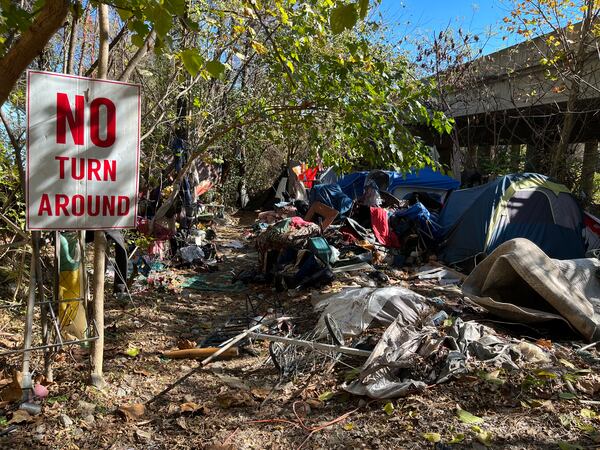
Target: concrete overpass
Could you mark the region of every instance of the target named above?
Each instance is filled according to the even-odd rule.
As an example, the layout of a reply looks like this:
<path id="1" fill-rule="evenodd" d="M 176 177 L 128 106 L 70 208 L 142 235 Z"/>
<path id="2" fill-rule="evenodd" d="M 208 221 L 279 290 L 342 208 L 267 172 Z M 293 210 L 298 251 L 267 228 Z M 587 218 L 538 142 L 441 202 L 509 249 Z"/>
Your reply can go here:
<path id="1" fill-rule="evenodd" d="M 529 155 L 544 153 L 558 142 L 559 133 L 567 106 L 568 90 L 565 85 L 565 79 L 553 71 L 549 72 L 549 66 L 542 64 L 542 58 L 549 53 L 546 35 L 499 51 L 477 59 L 464 69 L 464 79 L 458 80 L 453 90 L 446 93 L 446 102 L 449 107 L 447 114 L 455 118 L 460 146 L 468 149 L 472 155 L 474 148 L 490 146 L 515 146 L 526 144 Z M 579 74 L 580 95 L 577 103 L 575 127 L 571 136 L 572 143 L 597 142 L 600 138 L 600 40 L 592 42 L 586 49 L 583 69 Z M 428 141 L 436 144 L 444 161 L 449 163 L 453 144 L 448 136 L 441 139 L 429 136 Z M 577 25 L 569 37 L 571 52 L 577 47 L 579 27 Z M 530 164 L 528 169 L 540 170 Z"/>

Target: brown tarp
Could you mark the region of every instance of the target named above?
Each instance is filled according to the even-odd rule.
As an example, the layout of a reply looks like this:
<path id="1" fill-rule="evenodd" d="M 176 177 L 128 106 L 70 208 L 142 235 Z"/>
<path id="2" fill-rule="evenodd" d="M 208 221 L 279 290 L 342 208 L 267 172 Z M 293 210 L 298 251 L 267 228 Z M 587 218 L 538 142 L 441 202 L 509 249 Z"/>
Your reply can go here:
<path id="1" fill-rule="evenodd" d="M 596 276 L 600 263 L 597 259 L 582 259 L 562 261 L 549 258 L 543 251 L 529 240 L 519 238 L 505 242 L 497 248 L 475 268 L 465 281 L 462 288 L 465 296 L 494 314 L 505 319 L 522 323 L 536 323 L 553 320 L 560 320 L 565 322 L 590 342 L 600 341 L 600 281 Z"/>

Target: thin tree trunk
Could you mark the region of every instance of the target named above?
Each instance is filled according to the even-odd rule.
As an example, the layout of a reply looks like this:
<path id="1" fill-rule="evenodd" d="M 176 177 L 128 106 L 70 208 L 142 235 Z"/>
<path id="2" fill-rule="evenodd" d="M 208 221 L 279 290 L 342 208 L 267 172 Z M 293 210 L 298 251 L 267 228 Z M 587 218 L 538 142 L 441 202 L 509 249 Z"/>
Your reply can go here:
<path id="1" fill-rule="evenodd" d="M 558 143 L 554 148 L 550 168 L 550 175 L 562 182 L 566 182 L 566 161 L 571 135 L 575 125 L 575 109 L 576 111 L 579 95 L 579 89 L 578 82 L 572 82 L 572 86 L 569 95 L 567 103 L 567 109 L 564 114 L 564 118 L 560 133 L 560 139 Z"/>
<path id="2" fill-rule="evenodd" d="M 156 33 L 153 29 L 146 39 L 142 47 L 140 47 L 128 63 L 125 69 L 119 78 L 119 81 L 127 81 L 130 77 L 134 70 L 140 62 L 153 47 L 156 39 Z"/>
<path id="3" fill-rule="evenodd" d="M 21 36 L 9 50 L 7 54 L 0 60 L 0 106 L 4 103 L 15 84 L 23 72 L 35 57 L 42 52 L 47 43 L 56 32 L 63 24 L 68 12 L 70 3 L 68 0 L 47 0 L 32 24 Z"/>
<path id="4" fill-rule="evenodd" d="M 87 42 L 87 33 L 88 29 L 89 13 L 90 4 L 89 1 L 84 11 L 82 23 L 83 29 L 82 36 L 82 40 L 80 48 L 80 54 L 77 72 L 78 75 L 83 75 L 83 68 L 85 49 Z"/>
<path id="5" fill-rule="evenodd" d="M 106 385 L 103 375 L 104 324 L 104 295 L 105 273 L 105 263 L 107 242 L 105 233 L 99 229 L 94 232 L 94 290 L 93 315 L 98 339 L 93 341 L 91 359 L 91 377 L 90 381 L 92 385 L 100 389 Z M 103 79 L 107 78 L 108 65 L 109 43 L 109 16 L 108 5 L 104 4 L 100 4 L 98 8 L 99 28 L 99 36 L 100 40 L 99 51 L 98 78 Z"/>
<path id="6" fill-rule="evenodd" d="M 585 143 L 582 167 L 581 172 L 581 189 L 585 196 L 585 203 L 589 204 L 593 203 L 594 187 L 594 179 L 598 166 L 599 157 L 598 146 L 598 141 Z"/>
<path id="7" fill-rule="evenodd" d="M 73 9 L 72 18 L 71 31 L 69 41 L 68 55 L 66 67 L 66 73 L 71 74 L 73 73 L 74 65 L 74 55 L 75 51 L 76 41 L 78 26 L 79 14 L 79 10 L 77 4 Z"/>
<path id="8" fill-rule="evenodd" d="M 127 23 L 125 23 L 117 35 L 114 37 L 109 46 L 109 52 L 117 45 L 126 33 L 127 29 Z M 85 73 L 86 78 L 87 77 L 91 76 L 96 68 L 97 68 L 99 60 L 97 58 L 87 70 Z"/>
<path id="9" fill-rule="evenodd" d="M 593 21 L 592 16 L 593 7 L 586 2 L 587 9 L 583 20 L 581 23 L 581 30 L 577 50 L 574 56 L 573 67 L 569 67 L 570 73 L 570 87 L 567 102 L 567 109 L 564 115 L 563 123 L 561 129 L 559 142 L 552 154 L 550 169 L 550 174 L 562 182 L 567 181 L 567 167 L 566 163 L 569 146 L 576 119 L 576 111 L 578 104 L 580 93 L 580 78 L 584 67 L 586 50 L 592 34 Z"/>
<path id="10" fill-rule="evenodd" d="M 104 4 L 99 4 L 99 13 L 98 17 L 99 23 L 99 43 L 98 73 L 97 78 L 102 79 L 106 79 L 108 74 L 109 43 L 109 16 L 108 5 Z"/>

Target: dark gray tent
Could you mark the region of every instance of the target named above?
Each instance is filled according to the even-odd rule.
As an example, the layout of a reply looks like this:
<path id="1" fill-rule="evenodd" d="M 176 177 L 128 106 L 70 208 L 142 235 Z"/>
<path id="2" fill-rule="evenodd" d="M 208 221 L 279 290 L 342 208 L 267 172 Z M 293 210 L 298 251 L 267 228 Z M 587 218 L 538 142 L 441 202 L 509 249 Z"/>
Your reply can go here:
<path id="1" fill-rule="evenodd" d="M 567 188 L 542 175 L 529 173 L 502 176 L 490 183 L 475 188 L 455 191 L 451 194 L 441 212 L 439 221 L 444 236 L 439 257 L 448 264 L 460 263 L 474 257 L 487 255 L 503 242 L 519 237 L 528 239 L 533 242 L 552 258 L 561 259 L 572 259 L 584 257 L 585 245 L 583 235 L 583 212 Z"/>

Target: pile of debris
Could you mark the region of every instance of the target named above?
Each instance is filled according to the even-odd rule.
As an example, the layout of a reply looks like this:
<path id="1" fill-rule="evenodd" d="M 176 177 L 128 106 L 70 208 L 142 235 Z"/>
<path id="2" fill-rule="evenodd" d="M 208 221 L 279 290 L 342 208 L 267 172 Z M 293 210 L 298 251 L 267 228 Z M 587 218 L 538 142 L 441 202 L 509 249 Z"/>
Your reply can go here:
<path id="1" fill-rule="evenodd" d="M 390 189 L 393 179 L 388 172 L 354 174 L 333 184 L 313 186 L 303 199 L 288 197 L 274 204 L 274 209 L 260 213 L 249 239 L 254 238 L 259 257 L 259 268 L 241 278 L 247 283 L 269 282 L 281 293 L 334 286 L 332 294 L 311 293 L 314 310 L 321 314 L 316 327 L 303 335 L 294 337 L 253 332 L 250 336 L 271 341 L 271 360 L 283 376 L 295 373 L 307 358 L 306 351 L 298 353 L 297 348 L 308 348 L 334 362 L 344 358 L 362 358 L 356 378 L 343 385 L 348 392 L 378 398 L 390 398 L 408 394 L 466 373 L 474 363 L 512 371 L 528 364 L 550 364 L 552 357 L 544 347 L 497 331 L 483 322 L 506 321 L 521 326 L 563 323 L 561 332 L 577 333 L 590 343 L 600 339 L 600 285 L 598 281 L 600 262 L 596 259 L 552 259 L 556 255 L 581 257 L 585 249 L 583 238 L 572 231 L 583 228 L 583 215 L 566 189 L 536 174 L 510 175 L 484 186 L 451 194 L 450 178 L 437 173 L 438 185 L 408 192 L 403 188 Z M 475 268 L 469 276 L 437 261 L 462 251 L 460 263 L 469 260 Z M 473 233 L 471 246 L 463 246 L 465 227 Z M 537 217 L 518 209 L 517 204 L 535 207 Z M 294 192 L 301 192 L 293 179 Z M 464 271 L 468 265 L 454 265 Z M 551 212 L 544 220 L 545 208 Z"/>

